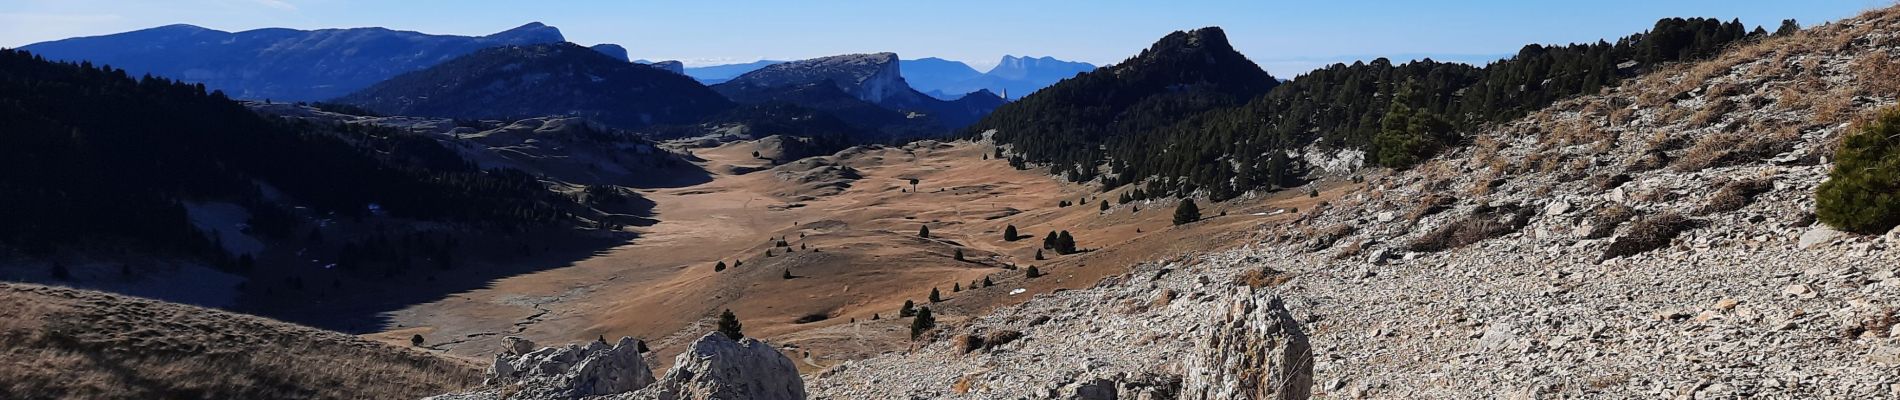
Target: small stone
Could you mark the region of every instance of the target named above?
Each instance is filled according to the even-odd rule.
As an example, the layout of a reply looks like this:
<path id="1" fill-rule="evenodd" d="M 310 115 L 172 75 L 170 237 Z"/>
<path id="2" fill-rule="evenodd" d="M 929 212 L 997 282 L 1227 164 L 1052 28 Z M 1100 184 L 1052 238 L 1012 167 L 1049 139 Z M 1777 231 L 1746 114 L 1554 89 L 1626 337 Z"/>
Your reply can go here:
<path id="1" fill-rule="evenodd" d="M 1809 249 L 1826 244 L 1831 243 L 1845 234 L 1825 225 L 1817 225 L 1810 229 L 1799 237 L 1798 247 L 1802 249 Z"/>
<path id="2" fill-rule="evenodd" d="M 1738 300 L 1726 298 L 1724 299 L 1720 300 L 1715 303 L 1715 309 L 1723 311 L 1729 311 L 1733 309 L 1740 304 Z"/>
<path id="3" fill-rule="evenodd" d="M 1383 223 L 1390 222 L 1396 219 L 1396 214 L 1391 211 L 1377 213 L 1375 218 L 1379 222 Z"/>
<path id="4" fill-rule="evenodd" d="M 1867 357 L 1868 361 L 1875 363 L 1889 365 L 1900 365 L 1900 346 L 1883 345 L 1875 348 L 1871 351 Z"/>
<path id="5" fill-rule="evenodd" d="M 1545 215 L 1556 216 L 1565 214 L 1573 208 L 1570 203 L 1563 201 L 1554 201 L 1547 206 L 1545 210 Z"/>
<path id="6" fill-rule="evenodd" d="M 1810 286 L 1803 284 L 1795 284 L 1785 287 L 1783 293 L 1785 294 L 1798 297 L 1802 299 L 1813 299 L 1819 295 Z"/>

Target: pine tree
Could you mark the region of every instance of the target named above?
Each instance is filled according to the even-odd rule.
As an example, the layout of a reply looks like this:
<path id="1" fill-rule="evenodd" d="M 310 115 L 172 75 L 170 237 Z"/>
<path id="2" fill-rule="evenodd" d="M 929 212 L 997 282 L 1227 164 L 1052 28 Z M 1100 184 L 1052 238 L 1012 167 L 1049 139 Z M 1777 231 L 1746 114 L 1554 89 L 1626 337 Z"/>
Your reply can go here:
<path id="1" fill-rule="evenodd" d="M 786 268 L 783 272 L 782 278 L 785 279 L 789 280 L 790 279 L 794 279 L 794 275 L 788 271 L 790 270 Z"/>
<path id="2" fill-rule="evenodd" d="M 910 317 L 915 315 L 915 309 L 914 302 L 907 299 L 904 303 L 899 310 L 899 317 Z"/>
<path id="3" fill-rule="evenodd" d="M 1027 268 L 1026 273 L 1026 277 L 1030 278 L 1034 278 L 1039 277 L 1042 275 L 1038 268 L 1032 265 Z"/>
<path id="4" fill-rule="evenodd" d="M 918 235 L 921 238 L 930 238 L 930 232 L 927 226 L 921 226 Z"/>
<path id="5" fill-rule="evenodd" d="M 1013 242 L 1019 238 L 1019 234 L 1017 228 L 1012 225 L 1008 225 L 1005 230 L 1003 236 L 1005 241 L 1009 242 Z"/>
<path id="6" fill-rule="evenodd" d="M 939 290 L 937 288 L 933 288 L 931 292 L 928 297 L 928 300 L 932 303 L 936 303 L 942 301 Z"/>
<path id="7" fill-rule="evenodd" d="M 953 283 L 953 293 L 961 292 L 962 288 L 961 284 L 959 283 Z"/>
<path id="8" fill-rule="evenodd" d="M 929 308 L 925 307 L 918 310 L 912 322 L 910 332 L 911 339 L 914 340 L 924 332 L 935 327 L 935 320 Z"/>
<path id="9" fill-rule="evenodd" d="M 1075 241 L 1068 231 L 1065 230 L 1060 232 L 1056 245 L 1058 254 L 1070 254 L 1075 253 L 1077 249 Z"/>
<path id="10" fill-rule="evenodd" d="M 1200 211 L 1193 199 L 1189 198 L 1181 201 L 1174 214 L 1173 219 L 1173 224 L 1178 226 L 1198 221 L 1201 217 Z"/>
<path id="11" fill-rule="evenodd" d="M 961 248 L 956 248 L 954 252 L 953 258 L 957 261 L 965 261 L 965 257 Z"/>
<path id="12" fill-rule="evenodd" d="M 726 309 L 720 316 L 716 326 L 718 332 L 731 339 L 736 341 L 743 338 L 742 325 L 730 309 Z"/>
<path id="13" fill-rule="evenodd" d="M 414 334 L 410 339 L 412 346 L 419 347 L 425 343 L 425 339 L 419 334 Z"/>
<path id="14" fill-rule="evenodd" d="M 727 265 L 722 261 L 720 261 L 715 264 L 714 268 L 715 272 L 721 272 L 727 268 Z"/>
<path id="15" fill-rule="evenodd" d="M 1045 257 L 1042 249 L 1037 249 L 1035 255 L 1034 254 L 1034 259 L 1039 261 L 1041 260 L 1045 260 Z"/>
<path id="16" fill-rule="evenodd" d="M 1054 231 L 1050 231 L 1047 236 L 1043 240 L 1043 249 L 1055 249 L 1058 242 L 1058 232 Z"/>
<path id="17" fill-rule="evenodd" d="M 1799 32 L 1802 28 L 1800 24 L 1794 19 L 1785 19 L 1774 33 L 1775 36 L 1785 36 L 1792 35 Z"/>
<path id="18" fill-rule="evenodd" d="M 994 285 L 991 279 L 987 276 L 985 276 L 982 281 L 982 286 L 985 287 L 990 287 Z"/>
<path id="19" fill-rule="evenodd" d="M 1100 208 L 1099 206 L 1100 211 L 1107 211 L 1110 207 L 1110 206 L 1107 200 L 1102 200 L 1100 203 Z"/>

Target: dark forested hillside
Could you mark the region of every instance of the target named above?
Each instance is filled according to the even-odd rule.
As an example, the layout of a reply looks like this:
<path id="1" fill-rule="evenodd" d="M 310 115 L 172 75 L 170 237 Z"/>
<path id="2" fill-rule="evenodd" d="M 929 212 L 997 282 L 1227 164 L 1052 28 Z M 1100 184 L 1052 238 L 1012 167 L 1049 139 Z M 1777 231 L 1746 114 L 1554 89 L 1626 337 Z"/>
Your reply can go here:
<path id="1" fill-rule="evenodd" d="M 253 229 L 267 236 L 287 234 L 293 228 L 286 202 L 304 205 L 319 213 L 353 216 L 382 212 L 398 217 L 499 226 L 539 225 L 564 219 L 563 197 L 550 194 L 536 179 L 515 171 L 480 171 L 431 139 L 388 129 L 328 126 L 278 121 L 261 117 L 216 91 L 159 78 L 132 78 L 122 70 L 82 64 L 52 63 L 24 51 L 0 50 L 0 153 L 0 231 L 0 245 L 42 254 L 64 245 L 109 244 L 216 257 L 210 239 L 193 229 L 181 204 L 186 201 L 229 201 L 251 209 Z"/>
<path id="2" fill-rule="evenodd" d="M 688 123 L 732 107 L 728 100 L 690 78 L 651 66 L 626 62 L 571 43 L 551 44 L 489 48 L 419 71 L 404 74 L 337 100 L 384 114 L 461 118 L 500 118 L 563 115 L 581 116 L 615 128 L 635 128 L 655 124 Z"/>
<path id="3" fill-rule="evenodd" d="M 1052 172 L 1087 171 L 1106 164 L 1111 175 L 1106 187 L 1150 180 L 1149 192 L 1181 194 L 1202 190 L 1214 198 L 1227 198 L 1252 189 L 1291 184 L 1307 172 L 1300 159 L 1286 154 L 1315 144 L 1324 149 L 1366 149 L 1368 163 L 1406 167 L 1460 141 L 1456 131 L 1513 118 L 1571 96 L 1592 93 L 1659 64 L 1709 57 L 1731 43 L 1766 34 L 1759 29 L 1750 34 L 1739 21 L 1676 18 L 1659 20 L 1652 30 L 1610 42 L 1561 46 L 1526 45 L 1516 56 L 1481 67 L 1424 60 L 1395 65 L 1386 59 L 1329 66 L 1301 76 L 1243 104 L 1203 96 L 1203 113 L 1193 107 L 1151 108 L 1135 116 L 1105 113 L 1128 102 L 1114 96 L 1085 96 L 1077 93 L 1142 93 L 1154 90 L 1105 79 L 1101 71 L 1066 81 L 999 110 L 967 133 L 972 135 L 995 128 L 997 141 L 1009 144 L 1028 161 L 1051 164 Z M 1114 121 L 1114 125 L 1078 123 L 1092 112 L 1096 121 Z M 1089 180 L 1093 175 L 1070 173 L 1072 179 Z M 1130 68 L 1126 63 L 1101 70 L 1118 71 Z"/>
<path id="4" fill-rule="evenodd" d="M 1170 34 L 1139 55 L 1114 66 L 1099 69 L 1063 81 L 1014 103 L 1006 104 L 967 130 L 973 134 L 996 129 L 995 140 L 1010 144 L 1026 159 L 1053 164 L 1052 172 L 1063 173 L 1077 182 L 1095 178 L 1097 165 L 1106 160 L 1099 146 L 1116 138 L 1162 129 L 1190 116 L 1213 109 L 1234 106 L 1273 88 L 1278 81 L 1229 46 L 1224 31 L 1213 27 Z"/>

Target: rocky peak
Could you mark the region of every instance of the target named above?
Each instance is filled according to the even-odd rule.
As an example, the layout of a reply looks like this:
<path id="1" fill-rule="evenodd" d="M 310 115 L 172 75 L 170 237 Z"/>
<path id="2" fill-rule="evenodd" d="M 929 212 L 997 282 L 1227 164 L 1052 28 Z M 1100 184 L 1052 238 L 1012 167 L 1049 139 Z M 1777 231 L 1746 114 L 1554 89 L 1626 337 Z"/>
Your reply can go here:
<path id="1" fill-rule="evenodd" d="M 675 60 L 668 60 L 666 61 L 662 61 L 651 63 L 650 66 L 678 74 L 683 75 L 685 74 L 683 62 Z"/>
<path id="2" fill-rule="evenodd" d="M 834 82 L 840 89 L 862 100 L 875 103 L 882 103 L 889 98 L 903 95 L 911 90 L 901 75 L 898 57 L 895 53 L 880 53 L 843 55 L 817 58 L 771 65 L 735 78 L 726 84 L 759 88 L 773 88 L 820 82 L 827 80 Z"/>
<path id="3" fill-rule="evenodd" d="M 629 52 L 622 46 L 615 44 L 607 43 L 603 43 L 589 47 L 592 49 L 621 61 L 627 61 L 630 59 Z"/>
<path id="4" fill-rule="evenodd" d="M 521 26 L 487 36 L 486 38 L 514 43 L 541 43 L 566 42 L 565 37 L 557 28 L 538 22 L 531 22 Z"/>

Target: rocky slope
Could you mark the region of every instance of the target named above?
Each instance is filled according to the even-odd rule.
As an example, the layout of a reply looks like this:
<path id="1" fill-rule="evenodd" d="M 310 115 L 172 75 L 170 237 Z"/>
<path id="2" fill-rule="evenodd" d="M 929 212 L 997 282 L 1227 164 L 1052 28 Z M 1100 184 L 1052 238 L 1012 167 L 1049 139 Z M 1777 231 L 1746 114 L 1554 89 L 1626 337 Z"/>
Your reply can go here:
<path id="1" fill-rule="evenodd" d="M 1370 172 L 1344 199 L 1302 213 L 1296 223 L 1260 227 L 1255 247 L 1148 263 L 1090 289 L 1049 294 L 963 325 L 944 327 L 920 350 L 853 363 L 821 374 L 810 385 L 815 398 L 1301 398 L 1305 395 L 1354 398 L 1883 398 L 1900 396 L 1900 331 L 1896 330 L 1900 231 L 1880 236 L 1848 236 L 1814 223 L 1812 191 L 1826 176 L 1832 146 L 1858 116 L 1895 103 L 1894 58 L 1900 48 L 1900 10 L 1889 9 L 1793 35 L 1740 46 L 1712 61 L 1672 66 L 1599 94 L 1568 100 L 1523 119 L 1470 133 L 1475 143 L 1405 172 Z M 1278 297 L 1291 318 L 1236 317 L 1237 312 Z M 1311 350 L 1310 380 L 1299 362 L 1302 346 Z"/>
<path id="2" fill-rule="evenodd" d="M 405 74 L 336 100 L 386 114 L 472 119 L 556 115 L 581 116 L 613 127 L 632 128 L 655 124 L 692 122 L 731 108 L 731 104 L 717 94 L 686 77 L 649 66 L 614 59 L 594 50 L 567 43 L 541 45 L 500 47 L 480 51 L 419 71 Z"/>
<path id="3" fill-rule="evenodd" d="M 74 38 L 28 45 L 21 48 L 54 60 L 87 61 L 125 69 L 134 76 L 148 74 L 201 83 L 240 99 L 269 99 L 290 101 L 323 100 L 347 94 L 403 73 L 420 70 L 487 47 L 565 42 L 560 30 L 540 23 L 532 23 L 484 37 L 437 35 L 377 28 L 331 29 L 307 31 L 277 28 L 227 32 L 186 25 L 172 25 L 103 36 Z"/>

